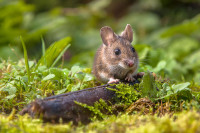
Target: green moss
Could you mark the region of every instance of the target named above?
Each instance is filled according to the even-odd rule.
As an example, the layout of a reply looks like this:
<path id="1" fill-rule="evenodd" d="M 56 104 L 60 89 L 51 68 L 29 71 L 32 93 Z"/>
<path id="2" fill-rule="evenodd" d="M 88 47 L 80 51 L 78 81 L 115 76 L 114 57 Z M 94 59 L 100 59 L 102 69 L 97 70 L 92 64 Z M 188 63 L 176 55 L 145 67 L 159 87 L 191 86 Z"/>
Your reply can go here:
<path id="1" fill-rule="evenodd" d="M 133 102 L 137 100 L 138 100 L 139 97 L 141 97 L 141 93 L 139 91 L 139 84 L 137 83 L 133 85 L 126 84 L 122 83 L 118 84 L 115 85 L 116 89 L 108 88 L 107 89 L 114 91 L 115 91 L 116 95 L 115 94 L 114 101 L 118 104 L 122 104 L 129 105 Z"/>
<path id="2" fill-rule="evenodd" d="M 10 120 L 10 118 L 5 116 L 0 115 L 0 130 L 2 133 L 5 132 L 20 132 L 28 132 L 33 133 L 31 132 L 37 133 L 41 132 L 45 133 L 62 132 L 73 132 L 77 133 L 84 132 L 91 132 L 98 133 L 102 132 L 113 133 L 117 132 L 121 133 L 126 132 L 134 132 L 139 133 L 144 132 L 148 133 L 173 132 L 179 133 L 188 132 L 192 133 L 199 132 L 200 130 L 200 114 L 196 111 L 183 111 L 183 112 L 176 114 L 172 116 L 166 115 L 162 117 L 157 117 L 155 114 L 154 116 L 150 115 L 137 115 L 139 114 L 129 115 L 125 114 L 117 116 L 114 115 L 107 117 L 100 121 L 95 121 L 87 125 L 81 125 L 74 127 L 76 126 L 71 125 L 71 123 L 65 124 L 59 123 L 61 124 L 51 124 L 49 123 L 43 124 L 41 120 L 37 119 L 31 119 L 30 117 L 26 116 L 20 116 L 19 115 L 17 119 Z"/>
<path id="3" fill-rule="evenodd" d="M 106 118 L 108 114 L 113 114 L 113 110 L 110 102 L 109 106 L 108 103 L 107 104 L 104 100 L 100 99 L 99 101 L 95 102 L 93 106 L 90 106 L 86 104 L 75 101 L 75 103 L 87 109 L 92 112 L 92 115 L 91 120 L 94 120 L 92 121 L 99 119 L 97 120 L 101 120 L 105 118 L 105 116 Z"/>

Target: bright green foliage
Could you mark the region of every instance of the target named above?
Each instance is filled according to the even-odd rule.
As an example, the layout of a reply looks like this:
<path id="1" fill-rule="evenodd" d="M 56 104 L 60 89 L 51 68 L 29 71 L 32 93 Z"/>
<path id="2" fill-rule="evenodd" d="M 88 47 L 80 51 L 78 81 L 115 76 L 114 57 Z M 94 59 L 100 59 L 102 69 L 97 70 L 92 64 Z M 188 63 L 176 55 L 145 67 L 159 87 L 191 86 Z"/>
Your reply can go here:
<path id="1" fill-rule="evenodd" d="M 15 45 L 12 45 L 12 49 L 8 47 L 8 44 L 16 42 L 19 38 L 20 35 L 24 35 L 26 32 L 26 31 L 22 25 L 22 24 L 24 20 L 24 14 L 33 10 L 34 7 L 32 5 L 28 5 L 26 4 L 22 1 L 12 1 L 12 2 L 8 0 L 1 0 L 0 3 L 0 13 L 1 11 L 0 18 L 0 38 L 1 36 L 0 43 L 0 57 L 3 58 L 7 58 L 8 56 L 8 55 L 13 59 L 22 58 L 22 54 L 20 51 L 19 47 Z M 16 57 L 16 54 L 13 52 L 12 52 L 14 49 L 17 54 L 18 53 Z"/>
<path id="2" fill-rule="evenodd" d="M 40 64 L 45 65 L 48 67 L 54 66 L 64 53 L 70 45 L 69 43 L 71 40 L 71 38 L 69 37 L 67 37 L 63 39 L 57 42 L 56 42 L 49 47 L 46 51 L 44 55 L 38 62 L 37 66 L 34 68 L 37 69 Z"/>
<path id="3" fill-rule="evenodd" d="M 108 117 L 108 115 L 114 114 L 115 111 L 120 112 L 113 106 L 120 106 L 125 109 L 126 108 L 132 103 L 139 99 L 139 98 L 141 95 L 142 94 L 138 92 L 138 84 L 136 84 L 133 86 L 127 84 L 120 83 L 120 84 L 113 85 L 113 86 L 117 87 L 114 89 L 110 87 L 106 88 L 108 89 L 115 92 L 116 95 L 114 96 L 112 100 L 115 104 L 113 105 L 112 103 L 108 102 L 108 103 L 101 99 L 97 102 L 95 102 L 93 106 L 90 106 L 86 104 L 77 102 L 75 103 L 77 104 L 85 108 L 86 108 L 93 113 L 93 116 L 90 118 L 93 120 L 97 120 L 95 119 L 101 120 L 107 117 Z"/>
<path id="4" fill-rule="evenodd" d="M 191 100 L 192 98 L 191 88 L 190 90 L 188 87 L 190 84 L 189 82 L 185 82 L 187 83 L 177 84 L 176 85 L 174 84 L 170 86 L 163 86 L 167 93 L 164 97 L 161 97 L 167 100 L 171 99 L 170 100 L 174 99 L 177 100 L 183 99 L 186 100 Z"/>
<path id="5" fill-rule="evenodd" d="M 117 84 L 116 87 L 118 89 L 106 88 L 113 91 L 116 93 L 116 97 L 113 99 L 117 102 L 116 103 L 122 104 L 129 105 L 135 101 L 138 100 L 138 99 L 141 95 L 142 94 L 137 91 L 139 91 L 138 86 L 138 84 L 136 84 L 133 86 L 126 84 L 120 83 L 122 84 Z"/>
<path id="6" fill-rule="evenodd" d="M 112 116 L 105 118 L 101 121 L 95 121 L 87 125 L 80 125 L 76 127 L 71 124 L 72 123 L 65 124 L 59 123 L 61 124 L 48 124 L 50 123 L 43 124 L 41 120 L 37 119 L 32 119 L 26 116 L 20 116 L 19 115 L 17 119 L 16 118 L 8 117 L 0 115 L 0 131 L 3 132 L 12 132 L 10 133 L 20 132 L 18 133 L 24 132 L 37 133 L 41 132 L 45 133 L 66 132 L 72 132 L 76 133 L 85 132 L 89 132 L 100 133 L 98 132 L 114 133 L 118 132 L 121 133 L 128 132 L 142 133 L 140 132 L 153 133 L 167 132 L 176 133 L 189 133 L 187 132 L 193 133 L 200 132 L 200 114 L 196 111 L 184 111 L 182 112 L 177 114 L 171 115 L 173 116 L 166 115 L 162 117 L 158 117 L 155 115 L 142 115 L 142 116 L 137 114 L 131 115 L 127 115 L 125 114 L 117 116 Z"/>
<path id="7" fill-rule="evenodd" d="M 28 77 L 28 81 L 29 83 L 31 79 L 31 75 L 28 61 L 28 56 L 26 47 L 24 42 L 22 38 L 23 37 L 20 37 L 22 44 L 24 52 L 24 56 L 26 68 L 27 73 Z"/>
<path id="8" fill-rule="evenodd" d="M 146 96 L 150 98 L 150 99 L 152 98 L 156 98 L 157 94 L 156 86 L 154 78 L 151 72 L 146 72 L 148 73 L 145 73 L 143 77 L 139 87 L 141 91 L 142 95 L 142 97 L 146 97 Z"/>
<path id="9" fill-rule="evenodd" d="M 73 70 L 64 69 L 56 68 L 48 68 L 45 66 L 39 66 L 37 70 L 36 71 L 31 73 L 33 78 L 32 82 L 28 82 L 28 77 L 26 74 L 25 64 L 23 60 L 22 60 L 17 64 L 11 61 L 5 62 L 4 60 L 0 65 L 0 69 L 4 71 L 2 73 L 1 71 L 0 90 L 0 100 L 1 98 L 0 105 L 1 105 L 0 110 L 3 111 L 10 111 L 13 107 L 20 108 L 25 104 L 29 103 L 30 102 L 36 98 L 41 98 L 50 95 L 52 95 L 52 91 L 53 91 L 57 94 L 78 90 L 91 87 L 94 85 L 94 80 L 93 82 L 94 77 L 90 74 L 88 70 L 78 67 L 77 71 Z M 37 65 L 35 64 L 33 63 L 33 65 Z"/>
<path id="10" fill-rule="evenodd" d="M 87 109 L 93 113 L 93 117 L 90 118 L 93 120 L 98 120 L 96 119 L 100 120 L 98 119 L 102 120 L 107 117 L 107 114 L 113 114 L 113 110 L 110 102 L 110 105 L 107 105 L 109 104 L 104 101 L 105 100 L 100 99 L 99 101 L 95 102 L 93 106 L 90 106 L 86 104 L 75 101 L 75 103 Z"/>
<path id="11" fill-rule="evenodd" d="M 197 15 L 197 16 L 190 20 L 185 21 L 181 24 L 174 26 L 168 29 L 164 32 L 161 35 L 161 37 L 165 38 L 166 37 L 170 37 L 175 35 L 178 34 L 190 35 L 194 33 L 196 31 L 200 29 L 200 15 Z"/>
<path id="12" fill-rule="evenodd" d="M 24 57 L 25 61 L 22 60 L 17 63 L 10 61 L 2 61 L 0 64 L 0 79 L 1 77 L 0 84 L 0 100 L 1 98 L 0 105 L 1 105 L 0 110 L 4 112 L 10 112 L 12 109 L 14 107 L 20 110 L 23 105 L 28 103 L 32 101 L 37 98 L 41 98 L 45 96 L 53 95 L 54 91 L 57 94 L 78 90 L 93 86 L 93 77 L 90 73 L 90 70 L 81 68 L 82 67 L 76 66 L 72 67 L 71 70 L 66 69 L 54 68 L 53 67 L 49 68 L 52 64 L 55 64 L 62 55 L 66 49 L 69 47 L 68 43 L 70 40 L 69 36 L 51 45 L 47 50 L 44 55 L 37 64 L 32 61 L 28 61 L 27 50 L 22 39 L 22 43 L 24 50 Z M 53 55 L 49 53 L 54 53 Z"/>
<path id="13" fill-rule="evenodd" d="M 152 116 L 148 115 L 144 116 L 134 115 L 123 115 L 116 117 L 117 116 L 112 116 L 102 121 L 98 122 L 94 122 L 90 124 L 84 128 L 86 131 L 101 132 L 111 132 L 109 133 L 116 132 L 122 132 L 120 133 L 127 132 L 134 132 L 139 133 L 143 132 L 150 133 L 171 132 L 181 132 L 179 133 L 185 132 L 189 132 L 194 133 L 192 132 L 197 132 L 200 130 L 199 125 L 199 115 L 197 112 L 193 111 L 189 112 L 185 111 L 181 113 L 170 117 L 167 115 L 163 117 Z"/>
<path id="14" fill-rule="evenodd" d="M 30 12 L 35 8 L 31 5 L 28 5 L 23 2 L 22 0 L 18 1 L 2 0 L 0 2 L 0 13 L 1 11 L 0 18 L 0 30 L 1 28 L 0 34 L 1 38 L 0 42 L 1 46 L 4 45 L 4 46 L 11 42 L 12 42 L 18 38 L 18 37 L 26 32 L 24 28 L 22 26 L 21 28 L 23 21 L 24 13 Z"/>
<path id="15" fill-rule="evenodd" d="M 200 64 L 199 60 L 200 54 L 199 50 L 200 46 L 199 40 L 200 26 L 199 28 L 200 16 L 196 15 L 194 18 L 187 20 L 173 26 L 166 27 L 162 29 L 157 30 L 153 32 L 139 44 L 134 45 L 139 54 L 140 59 L 141 63 L 140 71 L 146 71 L 148 70 L 152 72 L 158 73 L 163 77 L 167 77 L 171 80 L 183 81 L 189 81 L 193 80 L 199 84 L 200 79 L 200 75 L 199 70 Z"/>
<path id="16" fill-rule="evenodd" d="M 167 100 L 186 100 L 190 101 L 192 98 L 192 92 L 190 88 L 187 87 L 191 84 L 188 82 L 178 84 L 174 84 L 170 85 L 168 83 L 164 83 L 162 84 L 158 81 L 155 82 L 155 80 L 151 72 L 146 72 L 143 77 L 141 83 L 139 85 L 139 90 L 141 91 L 142 97 L 147 97 L 151 99 L 152 100 L 164 99 Z"/>

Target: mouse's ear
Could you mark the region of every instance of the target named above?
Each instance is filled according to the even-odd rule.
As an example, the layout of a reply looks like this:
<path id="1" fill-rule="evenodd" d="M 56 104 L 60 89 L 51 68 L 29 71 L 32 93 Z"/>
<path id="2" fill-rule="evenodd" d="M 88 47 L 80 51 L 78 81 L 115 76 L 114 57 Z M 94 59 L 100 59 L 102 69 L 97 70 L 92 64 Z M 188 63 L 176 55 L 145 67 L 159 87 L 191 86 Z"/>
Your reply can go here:
<path id="1" fill-rule="evenodd" d="M 110 27 L 106 26 L 105 26 L 101 28 L 100 31 L 101 36 L 102 40 L 105 45 L 111 45 L 111 43 L 115 41 L 117 38 L 117 36 Z"/>
<path id="2" fill-rule="evenodd" d="M 121 36 L 131 42 L 133 41 L 133 32 L 132 28 L 130 24 L 127 24 L 125 29 L 122 33 Z"/>

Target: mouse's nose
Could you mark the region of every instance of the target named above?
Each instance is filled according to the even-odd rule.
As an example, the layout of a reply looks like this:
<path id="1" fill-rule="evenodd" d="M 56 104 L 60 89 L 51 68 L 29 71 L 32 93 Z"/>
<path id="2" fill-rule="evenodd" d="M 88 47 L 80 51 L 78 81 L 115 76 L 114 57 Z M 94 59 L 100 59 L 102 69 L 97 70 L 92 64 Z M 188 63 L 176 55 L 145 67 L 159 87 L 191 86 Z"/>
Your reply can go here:
<path id="1" fill-rule="evenodd" d="M 131 60 L 127 60 L 126 62 L 127 66 L 132 67 L 133 67 L 134 63 L 135 62 Z"/>

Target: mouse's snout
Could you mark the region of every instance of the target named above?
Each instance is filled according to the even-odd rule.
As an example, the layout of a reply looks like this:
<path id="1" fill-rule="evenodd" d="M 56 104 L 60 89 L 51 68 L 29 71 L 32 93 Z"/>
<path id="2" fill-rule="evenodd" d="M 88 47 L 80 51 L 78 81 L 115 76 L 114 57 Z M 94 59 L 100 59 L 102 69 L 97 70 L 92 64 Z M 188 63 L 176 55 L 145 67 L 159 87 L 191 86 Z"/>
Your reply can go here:
<path id="1" fill-rule="evenodd" d="M 133 67 L 134 65 L 134 61 L 132 60 L 125 60 L 125 64 L 129 67 Z"/>

